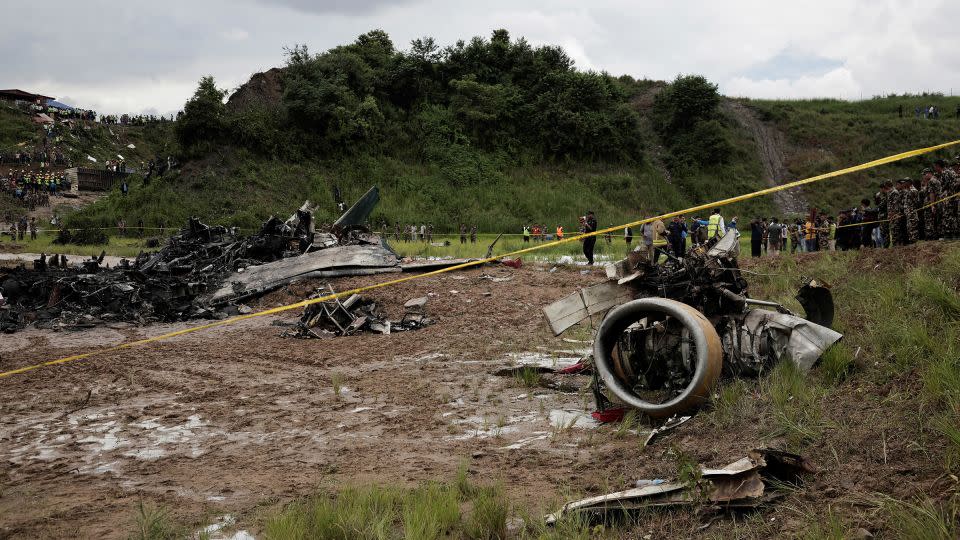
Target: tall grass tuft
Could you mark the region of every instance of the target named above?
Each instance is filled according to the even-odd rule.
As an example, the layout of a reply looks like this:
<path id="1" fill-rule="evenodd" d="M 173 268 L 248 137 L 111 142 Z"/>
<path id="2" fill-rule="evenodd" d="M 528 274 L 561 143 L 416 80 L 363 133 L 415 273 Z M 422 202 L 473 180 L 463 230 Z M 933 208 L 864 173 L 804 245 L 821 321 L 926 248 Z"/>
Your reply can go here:
<path id="1" fill-rule="evenodd" d="M 509 504 L 501 484 L 497 484 L 477 491 L 472 500 L 473 507 L 465 527 L 466 536 L 473 540 L 504 540 L 507 536 L 506 524 L 509 508 Z"/>
<path id="2" fill-rule="evenodd" d="M 448 485 L 432 482 L 414 490 L 406 502 L 403 509 L 403 523 L 404 537 L 431 540 L 443 537 L 452 531 L 457 525 L 460 520 L 460 510 L 458 500 L 458 491 L 456 486 Z"/>
<path id="3" fill-rule="evenodd" d="M 772 402 L 772 411 L 775 427 L 774 435 L 785 436 L 790 447 L 799 450 L 806 444 L 820 438 L 824 426 L 820 402 L 821 390 L 788 358 L 776 365 L 765 381 L 765 389 Z"/>
<path id="4" fill-rule="evenodd" d="M 141 499 L 138 504 L 136 518 L 136 528 L 130 536 L 131 540 L 173 540 L 185 537 L 188 533 L 186 528 L 174 522 L 164 508 L 148 504 Z"/>
<path id="5" fill-rule="evenodd" d="M 910 275 L 909 284 L 910 290 L 921 300 L 933 305 L 944 316 L 949 319 L 955 319 L 960 318 L 960 295 L 938 276 L 933 274 L 929 269 L 917 269 Z"/>
<path id="6" fill-rule="evenodd" d="M 847 378 L 854 368 L 855 362 L 854 356 L 843 343 L 837 343 L 828 349 L 822 356 L 819 362 L 819 371 L 824 380 L 828 383 L 834 385 L 841 383 Z"/>
<path id="7" fill-rule="evenodd" d="M 538 369 L 534 367 L 526 366 L 515 371 L 514 378 L 518 385 L 528 388 L 534 388 L 541 385 L 542 375 Z"/>
<path id="8" fill-rule="evenodd" d="M 891 537 L 903 540 L 954 540 L 960 537 L 960 526 L 958 526 L 958 514 L 956 501 L 951 504 L 941 505 L 926 499 L 914 501 L 904 501 L 889 499 L 883 505 L 887 515 L 887 524 L 892 532 Z"/>

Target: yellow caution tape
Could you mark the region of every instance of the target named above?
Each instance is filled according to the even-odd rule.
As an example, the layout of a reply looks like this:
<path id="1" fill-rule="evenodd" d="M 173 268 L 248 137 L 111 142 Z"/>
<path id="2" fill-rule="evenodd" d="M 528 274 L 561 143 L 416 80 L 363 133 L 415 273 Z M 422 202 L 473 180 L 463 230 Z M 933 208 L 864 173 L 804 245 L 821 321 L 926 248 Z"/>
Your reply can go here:
<path id="1" fill-rule="evenodd" d="M 660 220 L 691 213 L 720 207 L 804 185 L 868 169 L 932 152 L 960 144 L 960 139 L 946 143 L 896 154 L 858 165 L 706 204 L 701 205 L 583 234 L 578 234 L 550 242 L 535 245 L 493 257 L 479 259 L 436 270 L 404 277 L 380 283 L 343 291 L 295 303 L 180 330 L 111 347 L 27 366 L 0 373 L 1 378 L 32 371 L 44 367 L 64 364 L 103 354 L 131 348 L 207 329 L 223 326 L 258 317 L 280 313 L 314 304 L 411 281 L 484 264 L 550 247 L 620 230 L 626 227 L 634 227 Z"/>

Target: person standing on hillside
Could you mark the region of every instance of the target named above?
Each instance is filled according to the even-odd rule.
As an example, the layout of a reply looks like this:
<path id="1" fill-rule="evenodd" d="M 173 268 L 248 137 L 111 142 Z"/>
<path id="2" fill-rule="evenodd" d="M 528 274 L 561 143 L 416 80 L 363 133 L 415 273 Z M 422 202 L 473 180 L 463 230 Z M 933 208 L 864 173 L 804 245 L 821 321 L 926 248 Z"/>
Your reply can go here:
<path id="1" fill-rule="evenodd" d="M 799 240 L 799 223 L 795 221 L 786 226 L 786 230 L 789 242 L 789 253 L 793 254 L 797 252 L 798 248 Z M 786 251 L 786 244 L 784 244 L 784 248 Z"/>
<path id="2" fill-rule="evenodd" d="M 687 226 L 680 216 L 676 216 L 667 227 L 667 236 L 672 252 L 676 257 L 681 258 L 685 256 L 686 238 Z"/>
<path id="3" fill-rule="evenodd" d="M 902 212 L 903 198 L 903 194 L 900 189 L 902 186 L 902 180 L 895 183 L 887 193 L 887 206 L 889 234 L 889 246 L 899 246 L 903 245 L 904 217 Z"/>
<path id="4" fill-rule="evenodd" d="M 529 243 L 530 241 L 531 233 L 530 226 L 528 225 L 524 225 L 523 228 L 523 235 L 522 233 L 524 243 Z"/>
<path id="5" fill-rule="evenodd" d="M 935 240 L 941 238 L 939 223 L 940 217 L 937 211 L 937 205 L 929 206 L 940 199 L 942 195 L 941 184 L 940 180 L 934 176 L 932 169 L 927 168 L 923 170 L 923 178 L 921 184 L 921 200 L 922 206 L 927 206 L 922 211 L 923 234 L 925 239 L 930 240 Z"/>
<path id="6" fill-rule="evenodd" d="M 905 182 L 905 193 L 903 199 L 903 209 L 906 219 L 906 224 L 907 242 L 911 244 L 917 242 L 920 238 L 920 228 L 918 207 L 921 206 L 920 201 L 920 193 L 916 188 L 912 180 L 906 177 Z"/>
<path id="7" fill-rule="evenodd" d="M 657 219 L 652 222 L 648 222 L 642 225 L 641 231 L 642 239 L 648 259 L 651 264 L 656 264 L 658 259 L 656 250 L 656 246 L 665 243 L 662 239 L 667 229 L 661 219 Z"/>
<path id="8" fill-rule="evenodd" d="M 558 240 L 562 240 L 564 235 L 563 225 L 557 225 L 556 228 L 556 239 Z"/>
<path id="9" fill-rule="evenodd" d="M 767 218 L 763 217 L 760 221 L 760 225 L 759 227 L 760 231 L 761 251 L 761 256 L 769 253 L 769 223 Z"/>
<path id="10" fill-rule="evenodd" d="M 631 245 L 633 236 L 632 229 L 628 226 L 624 228 L 624 236 L 625 242 L 627 245 Z"/>
<path id="11" fill-rule="evenodd" d="M 879 225 L 877 234 L 879 242 L 876 243 L 876 247 L 887 247 L 890 237 L 889 207 L 888 204 L 889 193 L 892 187 L 892 181 L 886 179 L 881 186 L 880 190 L 875 195 L 875 202 L 877 209 L 878 220 L 882 221 Z"/>
<path id="12" fill-rule="evenodd" d="M 772 217 L 769 225 L 767 228 L 768 243 L 769 241 L 768 254 L 771 256 L 779 256 L 781 248 L 781 236 L 782 226 L 776 217 Z"/>
<path id="13" fill-rule="evenodd" d="M 760 217 L 756 217 L 750 222 L 751 242 L 751 256 L 756 258 L 761 256 L 762 232 L 760 226 Z"/>
<path id="14" fill-rule="evenodd" d="M 708 220 L 707 227 L 707 238 L 710 239 L 723 237 L 726 230 L 724 220 L 720 212 L 719 208 L 715 208 L 712 212 Z"/>
<path id="15" fill-rule="evenodd" d="M 960 224 L 958 224 L 958 213 L 960 213 L 960 197 L 954 197 L 937 205 L 940 222 L 939 237 L 947 239 L 954 239 L 960 236 Z M 946 167 L 946 161 L 938 160 L 934 165 L 934 175 L 940 182 L 941 198 L 949 197 L 960 191 L 960 180 L 954 170 Z"/>
<path id="16" fill-rule="evenodd" d="M 820 219 L 817 226 L 817 237 L 818 249 L 821 251 L 827 251 L 830 246 L 830 224 L 832 220 L 829 216 L 826 215 L 825 211 L 821 209 Z"/>
<path id="17" fill-rule="evenodd" d="M 583 252 L 587 260 L 588 265 L 594 265 L 594 250 L 596 242 L 596 236 L 590 236 L 583 239 Z M 598 222 L 593 211 L 589 210 L 585 215 L 583 223 L 584 234 L 589 234 L 598 230 Z"/>
<path id="18" fill-rule="evenodd" d="M 478 228 L 476 224 L 472 226 L 471 231 L 470 240 L 472 244 L 475 244 L 477 241 Z"/>
<path id="19" fill-rule="evenodd" d="M 805 252 L 812 252 L 816 250 L 816 209 L 811 209 L 808 215 L 808 217 L 803 226 L 803 246 Z"/>

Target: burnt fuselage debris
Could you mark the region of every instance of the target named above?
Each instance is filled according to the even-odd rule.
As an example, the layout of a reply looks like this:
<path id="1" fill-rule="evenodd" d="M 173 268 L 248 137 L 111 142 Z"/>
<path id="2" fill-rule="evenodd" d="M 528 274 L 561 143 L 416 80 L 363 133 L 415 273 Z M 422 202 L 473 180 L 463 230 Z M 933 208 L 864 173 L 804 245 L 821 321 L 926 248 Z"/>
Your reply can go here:
<path id="1" fill-rule="evenodd" d="M 71 268 L 63 268 L 62 259 L 37 261 L 32 269 L 24 268 L 0 269 L 0 290 L 6 302 L 0 309 L 0 330 L 11 333 L 31 323 L 42 328 L 81 328 L 109 322 L 147 323 L 157 321 L 177 321 L 201 318 L 223 318 L 236 311 L 236 304 L 279 288 L 297 279 L 308 277 L 330 277 L 403 271 L 399 259 L 382 239 L 363 226 L 379 197 L 375 186 L 334 225 L 324 230 L 317 230 L 312 207 L 308 201 L 285 221 L 271 216 L 254 235 L 242 237 L 235 230 L 221 226 L 209 226 L 193 217 L 155 253 L 142 253 L 133 261 L 123 260 L 111 269 L 103 266 L 103 256 L 89 259 Z"/>
<path id="2" fill-rule="evenodd" d="M 703 405 L 720 376 L 756 376 L 780 360 L 790 359 L 804 372 L 810 369 L 823 352 L 843 336 L 827 327 L 833 320 L 833 301 L 828 287 L 814 279 L 806 280 L 797 298 L 810 317 L 802 319 L 778 303 L 749 298 L 748 285 L 737 263 L 740 245 L 735 234 L 692 248 L 683 259 L 666 254 L 666 261 L 653 265 L 643 252 L 632 252 L 627 259 L 607 266 L 608 281 L 583 289 L 543 309 L 552 330 L 558 335 L 593 314 L 603 318 L 594 342 L 593 359 L 597 374 L 593 383 L 599 411 L 615 405 L 635 408 L 653 418 L 666 418 Z"/>
<path id="3" fill-rule="evenodd" d="M 432 319 L 428 318 L 425 311 L 426 297 L 412 299 L 404 304 L 404 314 L 400 319 L 390 320 L 376 301 L 363 297 L 358 294 L 354 294 L 342 301 L 338 298 L 311 304 L 306 307 L 294 329 L 283 332 L 284 336 L 303 338 L 321 338 L 325 336 L 342 336 L 365 332 L 385 334 L 422 328 L 433 323 Z M 335 291 L 329 285 L 327 289 L 319 289 L 309 298 L 314 299 L 332 295 Z"/>

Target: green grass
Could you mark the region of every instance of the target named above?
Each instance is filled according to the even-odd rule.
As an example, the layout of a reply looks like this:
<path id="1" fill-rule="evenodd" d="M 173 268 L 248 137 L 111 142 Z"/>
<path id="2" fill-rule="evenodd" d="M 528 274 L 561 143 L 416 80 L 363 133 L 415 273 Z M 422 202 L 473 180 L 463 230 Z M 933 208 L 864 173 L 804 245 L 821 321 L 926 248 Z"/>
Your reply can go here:
<path id="1" fill-rule="evenodd" d="M 8 236 L 3 236 L 0 240 L 0 252 L 25 253 L 59 253 L 89 256 L 98 255 L 105 250 L 108 255 L 117 256 L 134 257 L 141 251 L 151 251 L 156 249 L 146 247 L 146 239 L 112 236 L 107 245 L 98 245 L 54 244 L 55 234 L 49 233 L 40 233 L 35 241 L 26 237 L 22 240 L 11 242 Z"/>
<path id="2" fill-rule="evenodd" d="M 820 360 L 820 374 L 827 383 L 835 385 L 841 383 L 847 378 L 854 368 L 855 362 L 854 356 L 842 342 L 834 345 L 823 354 Z"/>
<path id="3" fill-rule="evenodd" d="M 542 379 L 542 375 L 539 370 L 533 367 L 524 367 L 514 372 L 514 379 L 518 385 L 528 388 L 534 388 L 540 386 Z"/>
<path id="4" fill-rule="evenodd" d="M 788 150 L 786 165 L 795 178 L 803 178 L 901 152 L 958 139 L 960 120 L 954 116 L 960 98 L 939 96 L 898 96 L 855 101 L 846 101 L 830 99 L 800 100 L 742 100 L 746 104 L 756 109 L 761 118 L 776 125 L 785 135 L 792 148 Z M 907 176 L 916 178 L 923 167 L 937 158 L 951 158 L 960 152 L 954 148 L 919 158 L 852 174 L 805 189 L 805 196 L 814 204 L 832 211 L 839 207 L 854 207 L 862 197 L 872 198 L 882 180 Z M 915 119 L 913 113 L 915 106 L 940 105 L 941 115 L 939 120 Z M 897 106 L 904 105 L 904 119 L 897 116 Z"/>
<path id="5" fill-rule="evenodd" d="M 479 486 L 468 479 L 466 468 L 462 467 L 452 482 L 428 482 L 412 488 L 373 486 L 347 487 L 333 494 L 320 494 L 287 505 L 266 519 L 263 529 L 265 538 L 288 540 L 320 538 L 337 540 L 414 538 L 419 539 L 446 539 L 497 540 L 507 538 L 507 521 L 512 507 L 501 482 Z M 547 529 L 531 520 L 520 534 L 521 538 L 554 538 Z M 584 538 L 587 525 L 582 523 L 575 527 L 569 520 L 560 525 L 574 537 Z"/>
<path id="6" fill-rule="evenodd" d="M 736 379 L 724 382 L 717 387 L 715 396 L 710 403 L 711 410 L 704 417 L 708 423 L 721 429 L 726 429 L 737 425 L 743 418 L 751 416 L 756 411 L 750 393 L 751 383 L 742 379 Z"/>
<path id="7" fill-rule="evenodd" d="M 188 529 L 174 521 L 170 516 L 166 509 L 146 503 L 141 500 L 138 504 L 135 520 L 135 528 L 129 536 L 130 540 L 177 540 L 188 536 Z"/>
<path id="8" fill-rule="evenodd" d="M 911 501 L 899 501 L 890 499 L 884 502 L 883 507 L 887 516 L 887 522 L 891 532 L 891 537 L 906 540 L 953 540 L 960 537 L 960 525 L 958 525 L 958 506 L 954 500 L 951 504 L 938 504 L 926 499 Z"/>
<path id="9" fill-rule="evenodd" d="M 848 531 L 843 522 L 839 514 L 830 507 L 828 507 L 826 517 L 812 513 L 804 516 L 812 524 L 798 537 L 804 540 L 845 540 L 849 538 Z"/>
<path id="10" fill-rule="evenodd" d="M 787 360 L 776 365 L 764 381 L 765 390 L 769 397 L 772 405 L 771 413 L 775 430 L 774 435 L 785 437 L 789 448 L 800 451 L 805 445 L 820 439 L 824 426 L 819 401 L 822 395 L 822 390 L 792 362 Z"/>
<path id="11" fill-rule="evenodd" d="M 331 384 L 335 397 L 339 399 L 341 395 L 343 388 L 343 384 L 345 380 L 345 376 L 339 372 L 333 372 L 331 375 Z"/>

